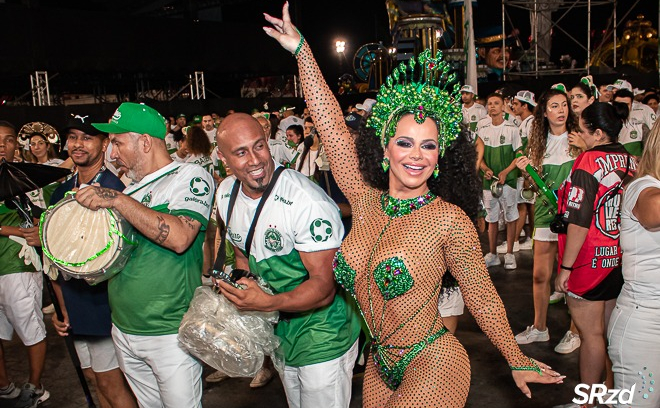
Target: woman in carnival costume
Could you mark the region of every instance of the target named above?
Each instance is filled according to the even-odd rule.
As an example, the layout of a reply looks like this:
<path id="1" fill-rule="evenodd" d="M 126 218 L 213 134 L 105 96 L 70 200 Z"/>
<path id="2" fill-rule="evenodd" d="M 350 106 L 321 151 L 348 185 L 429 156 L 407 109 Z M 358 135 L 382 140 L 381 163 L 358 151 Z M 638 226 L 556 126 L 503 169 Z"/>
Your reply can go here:
<path id="1" fill-rule="evenodd" d="M 460 407 L 466 402 L 470 381 L 469 358 L 460 343 L 444 326 L 437 309 L 438 297 L 444 272 L 449 269 L 460 285 L 466 304 L 478 323 L 509 363 L 515 382 L 525 395 L 531 397 L 528 382 L 561 383 L 564 378 L 544 364 L 526 357 L 517 346 L 506 318 L 504 308 L 485 267 L 478 238 L 471 220 L 453 201 L 469 203 L 469 212 L 476 213 L 476 197 L 461 199 L 463 191 L 478 191 L 469 175 L 474 171 L 474 152 L 463 134 L 459 89 L 445 62 L 423 53 L 408 65 L 419 72 L 418 80 L 412 80 L 405 66 L 397 68 L 380 91 L 371 114 L 361 126 L 359 134 L 354 141 L 345 125 L 340 107 L 324 80 L 307 43 L 291 23 L 286 2 L 282 20 L 266 15 L 266 20 L 274 26 L 263 29 L 297 58 L 304 93 L 338 183 L 353 208 L 354 224 L 335 259 L 335 278 L 355 298 L 372 337 L 371 351 L 364 379 L 363 405 L 367 407 L 415 406 Z"/>

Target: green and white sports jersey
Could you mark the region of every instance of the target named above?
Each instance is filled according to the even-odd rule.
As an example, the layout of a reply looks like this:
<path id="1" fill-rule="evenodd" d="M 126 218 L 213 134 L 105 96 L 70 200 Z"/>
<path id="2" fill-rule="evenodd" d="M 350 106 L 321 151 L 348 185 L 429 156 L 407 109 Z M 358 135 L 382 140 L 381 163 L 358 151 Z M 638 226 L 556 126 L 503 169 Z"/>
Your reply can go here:
<path id="1" fill-rule="evenodd" d="M 165 137 L 165 141 L 167 150 L 170 155 L 175 152 L 178 148 L 177 144 L 174 140 L 174 136 L 172 133 L 168 133 Z"/>
<path id="2" fill-rule="evenodd" d="M 476 129 L 478 122 L 488 116 L 486 108 L 482 105 L 475 102 L 470 108 L 466 108 L 463 104 L 462 113 L 463 111 L 463 123 L 467 125 L 469 129 L 474 132 Z"/>
<path id="3" fill-rule="evenodd" d="M 249 270 L 262 278 L 272 287 L 274 293 L 290 292 L 308 279 L 309 275 L 300 257 L 300 252 L 313 252 L 339 248 L 344 231 L 337 205 L 316 185 L 299 172 L 286 169 L 281 175 L 266 202 L 256 225 L 249 258 Z M 359 317 L 347 301 L 345 292 L 339 291 L 330 305 L 314 310 L 293 314 L 290 319 L 280 320 L 274 332 L 281 338 L 287 366 L 299 367 L 331 360 L 342 355 L 353 345 L 360 331 Z M 240 190 L 236 200 L 226 238 L 236 247 L 245 253 L 245 241 L 259 201 L 248 197 Z M 226 219 L 230 194 L 236 178 L 231 175 L 221 183 L 218 189 L 216 202 L 221 218 Z"/>
<path id="4" fill-rule="evenodd" d="M 656 115 L 652 108 L 642 103 L 637 102 L 633 100 L 632 108 L 629 116 L 629 120 L 634 123 L 632 124 L 643 123 L 650 129 L 652 128 L 656 120 Z"/>
<path id="5" fill-rule="evenodd" d="M 196 154 L 198 155 L 191 155 L 184 161 L 187 163 L 195 164 L 200 166 L 210 174 L 212 174 L 214 170 L 213 162 L 210 156 L 208 155 Z"/>
<path id="6" fill-rule="evenodd" d="M 531 131 L 534 116 L 530 115 L 522 121 L 519 127 L 522 147 L 521 151 L 525 152 L 527 148 L 528 141 L 529 135 Z"/>
<path id="7" fill-rule="evenodd" d="M 486 164 L 493 172 L 495 176 L 510 165 L 515 159 L 515 152 L 522 147 L 519 128 L 509 121 L 504 121 L 501 125 L 494 126 L 490 117 L 480 121 L 477 126 L 476 132 L 478 136 L 484 143 L 484 154 L 483 159 Z M 520 171 L 516 168 L 508 173 L 505 183 L 515 189 Z M 483 179 L 483 189 L 489 189 L 492 181 Z"/>
<path id="8" fill-rule="evenodd" d="M 521 123 L 520 117 L 517 116 L 507 112 L 504 112 L 503 115 L 504 120 L 509 122 L 513 124 L 517 127 L 519 127 Z"/>
<path id="9" fill-rule="evenodd" d="M 158 335 L 177 334 L 183 316 L 186 311 L 196 289 L 201 283 L 200 277 L 202 270 L 203 255 L 202 248 L 206 227 L 213 202 L 213 180 L 211 175 L 199 166 L 173 162 L 147 176 L 139 182 L 130 184 L 123 192 L 142 204 L 156 211 L 177 216 L 188 216 L 201 223 L 202 227 L 190 247 L 180 254 L 158 245 L 138 232 L 138 244 L 123 270 L 109 281 L 108 290 L 113 322 L 123 333 L 138 335 Z"/>
<path id="10" fill-rule="evenodd" d="M 618 142 L 623 145 L 627 152 L 634 156 L 641 157 L 643 152 L 643 140 L 645 135 L 649 132 L 649 128 L 643 123 L 633 119 L 634 118 L 629 118 L 629 120 L 624 121 L 624 124 L 618 136 Z"/>
<path id="11" fill-rule="evenodd" d="M 6 236 L 0 236 L 0 276 L 23 272 L 35 272 L 35 267 L 31 264 L 26 265 L 23 258 L 19 256 L 22 250 L 23 246 L 15 241 Z M 0 202 L 0 226 L 7 226 L 16 227 L 20 226 L 22 219 L 15 210 L 10 209 L 5 206 L 4 202 Z"/>
<path id="12" fill-rule="evenodd" d="M 575 159 L 569 155 L 568 131 L 558 136 L 549 133 L 547 141 L 542 170 L 539 174 L 550 190 L 558 190 L 560 186 L 569 175 Z M 543 195 L 539 195 L 536 200 L 534 211 L 534 221 L 535 227 L 541 227 L 548 228 L 557 210 Z"/>

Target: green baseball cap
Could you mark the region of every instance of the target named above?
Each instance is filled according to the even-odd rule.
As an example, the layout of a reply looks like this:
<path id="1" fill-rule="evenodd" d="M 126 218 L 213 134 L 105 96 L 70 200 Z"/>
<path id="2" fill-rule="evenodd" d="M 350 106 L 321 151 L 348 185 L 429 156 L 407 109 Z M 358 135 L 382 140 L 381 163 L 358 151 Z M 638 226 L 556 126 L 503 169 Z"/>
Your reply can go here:
<path id="1" fill-rule="evenodd" d="M 197 124 L 202 122 L 202 116 L 200 115 L 194 115 L 192 119 L 192 122 Z"/>
<path id="2" fill-rule="evenodd" d="M 92 126 L 102 132 L 118 134 L 132 132 L 143 134 L 147 134 L 155 138 L 164 139 L 166 135 L 166 121 L 164 117 L 154 109 L 146 105 L 129 102 L 123 102 L 114 113 L 109 123 L 92 123 Z"/>

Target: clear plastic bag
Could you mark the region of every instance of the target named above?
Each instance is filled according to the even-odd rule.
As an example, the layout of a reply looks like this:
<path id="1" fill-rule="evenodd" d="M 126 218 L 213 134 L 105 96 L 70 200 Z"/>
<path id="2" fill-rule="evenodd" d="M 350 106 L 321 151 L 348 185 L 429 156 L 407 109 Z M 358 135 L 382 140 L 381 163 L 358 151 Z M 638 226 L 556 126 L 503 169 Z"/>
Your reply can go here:
<path id="1" fill-rule="evenodd" d="M 278 320 L 278 312 L 249 312 L 239 311 L 231 302 L 208 286 L 200 286 L 196 290 L 188 311 L 183 317 L 177 338 L 190 353 L 216 369 L 221 371 L 232 377 L 253 377 L 261 367 L 266 355 L 270 356 L 276 368 L 280 373 L 284 365 L 282 353 L 278 351 L 280 340 L 274 333 L 274 325 Z"/>

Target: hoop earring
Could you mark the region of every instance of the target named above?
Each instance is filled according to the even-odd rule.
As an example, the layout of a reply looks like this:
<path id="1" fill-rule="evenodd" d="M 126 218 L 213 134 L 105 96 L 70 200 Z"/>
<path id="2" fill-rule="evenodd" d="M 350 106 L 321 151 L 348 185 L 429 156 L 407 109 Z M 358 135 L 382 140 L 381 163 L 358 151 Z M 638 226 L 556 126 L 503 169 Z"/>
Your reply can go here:
<path id="1" fill-rule="evenodd" d="M 390 163 L 388 158 L 384 157 L 381 163 L 381 166 L 383 170 L 386 174 L 390 167 Z"/>
<path id="2" fill-rule="evenodd" d="M 436 164 L 434 169 L 433 172 L 433 177 L 436 178 L 438 177 L 439 173 L 439 168 L 438 164 Z"/>

